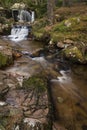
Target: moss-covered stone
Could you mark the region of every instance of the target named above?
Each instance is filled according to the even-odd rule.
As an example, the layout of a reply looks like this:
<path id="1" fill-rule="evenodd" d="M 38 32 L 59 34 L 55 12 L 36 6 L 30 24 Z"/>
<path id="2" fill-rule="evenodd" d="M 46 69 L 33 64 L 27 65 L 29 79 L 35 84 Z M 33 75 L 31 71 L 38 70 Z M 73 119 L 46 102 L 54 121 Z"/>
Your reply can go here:
<path id="1" fill-rule="evenodd" d="M 9 58 L 1 53 L 0 54 L 0 67 L 6 66 L 8 59 Z"/>
<path id="2" fill-rule="evenodd" d="M 81 50 L 76 47 L 69 47 L 71 48 L 67 48 L 63 51 L 64 53 L 64 57 L 65 57 L 73 62 L 82 63 L 84 63 L 85 59 L 84 61 L 84 57 L 81 51 L 79 51 Z"/>
<path id="3" fill-rule="evenodd" d="M 8 65 L 13 63 L 13 61 L 12 57 L 11 57 L 0 52 L 0 68 L 8 66 Z"/>

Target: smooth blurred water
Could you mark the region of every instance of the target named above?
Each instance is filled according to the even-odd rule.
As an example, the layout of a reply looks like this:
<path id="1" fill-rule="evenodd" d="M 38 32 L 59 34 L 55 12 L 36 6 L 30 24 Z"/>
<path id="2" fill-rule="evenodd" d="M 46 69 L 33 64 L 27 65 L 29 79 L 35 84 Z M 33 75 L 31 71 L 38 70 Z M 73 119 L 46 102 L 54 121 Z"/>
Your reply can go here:
<path id="1" fill-rule="evenodd" d="M 11 29 L 11 35 L 8 36 L 10 40 L 17 42 L 24 40 L 26 40 L 29 32 L 29 28 L 28 30 L 27 26 L 22 26 L 20 27 L 21 26 L 17 27 L 12 26 L 14 27 Z"/>
<path id="2" fill-rule="evenodd" d="M 51 83 L 52 94 L 53 100 L 54 110 L 56 121 L 56 129 L 58 124 L 59 124 L 68 130 L 85 130 L 84 127 L 85 125 L 87 130 L 87 67 L 83 65 L 84 66 L 78 65 L 74 65 L 67 71 L 61 70 L 60 72 L 61 76 L 57 76 L 59 77 L 55 80 L 52 80 Z"/>

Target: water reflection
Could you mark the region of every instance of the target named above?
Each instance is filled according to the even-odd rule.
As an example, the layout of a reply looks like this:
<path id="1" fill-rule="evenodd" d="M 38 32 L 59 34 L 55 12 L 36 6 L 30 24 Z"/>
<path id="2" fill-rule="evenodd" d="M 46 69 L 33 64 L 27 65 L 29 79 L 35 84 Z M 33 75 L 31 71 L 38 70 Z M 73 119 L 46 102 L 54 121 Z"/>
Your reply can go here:
<path id="1" fill-rule="evenodd" d="M 51 83 L 52 83 L 51 86 L 53 99 L 55 108 L 54 110 L 56 118 L 56 120 L 57 124 L 61 124 L 63 126 L 68 130 L 86 130 L 83 128 L 86 128 L 87 129 L 86 125 L 87 127 L 87 79 L 87 70 L 86 66 L 82 66 L 76 65 L 74 67 L 73 65 L 69 71 L 63 71 L 65 70 L 60 71 L 61 76 L 59 76 L 57 80 L 52 80 Z M 59 101 L 60 100 L 62 101 Z"/>

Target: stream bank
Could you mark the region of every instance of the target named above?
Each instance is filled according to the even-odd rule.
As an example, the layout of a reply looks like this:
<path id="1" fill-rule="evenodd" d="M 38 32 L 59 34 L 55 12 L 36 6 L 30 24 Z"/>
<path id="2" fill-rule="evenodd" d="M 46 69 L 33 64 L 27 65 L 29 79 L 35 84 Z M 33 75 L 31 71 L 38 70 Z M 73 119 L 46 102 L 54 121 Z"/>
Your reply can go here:
<path id="1" fill-rule="evenodd" d="M 78 6 L 73 6 L 69 8 L 70 7 L 65 7 L 57 8 L 54 13 L 54 23 L 53 25 L 49 25 L 47 18 L 45 17 L 36 21 L 35 22 L 33 25 L 33 32 L 35 39 L 35 40 L 42 41 L 43 41 L 46 46 L 48 45 L 53 50 L 54 46 L 55 47 L 62 50 L 63 55 L 62 56 L 67 59 L 71 62 L 74 63 L 83 64 L 87 64 L 87 40 L 86 36 L 87 28 L 87 10 L 86 5 L 81 3 L 82 4 L 78 4 Z M 83 15 L 84 13 L 84 17 Z"/>

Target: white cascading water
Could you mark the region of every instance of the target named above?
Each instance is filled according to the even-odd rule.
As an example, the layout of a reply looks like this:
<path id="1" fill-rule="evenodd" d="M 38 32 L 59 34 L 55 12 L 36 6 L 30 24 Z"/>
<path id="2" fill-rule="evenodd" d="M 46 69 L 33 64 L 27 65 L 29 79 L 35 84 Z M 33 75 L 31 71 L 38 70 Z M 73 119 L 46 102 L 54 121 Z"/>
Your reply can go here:
<path id="1" fill-rule="evenodd" d="M 22 26 L 19 25 L 15 25 L 17 26 L 13 26 L 11 30 L 11 35 L 7 36 L 11 39 L 10 40 L 17 42 L 24 40 L 26 40 L 28 36 L 29 32 L 29 28 L 25 25 L 25 26 L 20 25 Z M 18 14 L 19 21 L 28 22 L 34 22 L 34 11 L 32 11 L 31 15 L 28 11 L 24 10 L 21 10 L 19 16 Z"/>
<path id="2" fill-rule="evenodd" d="M 31 22 L 32 16 L 29 12 L 25 10 L 21 10 L 18 16 L 19 20 L 20 21 Z"/>
<path id="3" fill-rule="evenodd" d="M 35 18 L 35 12 L 33 10 L 32 13 L 31 22 L 34 22 Z"/>
<path id="4" fill-rule="evenodd" d="M 18 26 L 16 27 L 14 26 L 11 30 L 11 35 L 7 36 L 11 39 L 10 40 L 17 42 L 23 40 L 25 40 L 26 39 L 28 35 L 28 31 L 29 31 L 27 27 L 28 26 L 20 26 L 22 27 Z"/>

